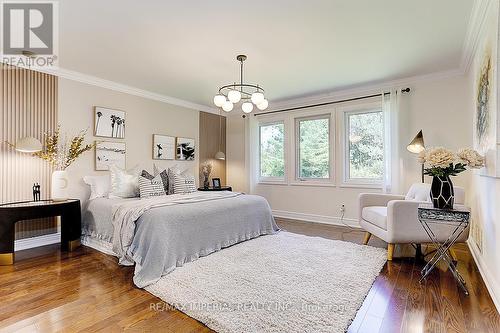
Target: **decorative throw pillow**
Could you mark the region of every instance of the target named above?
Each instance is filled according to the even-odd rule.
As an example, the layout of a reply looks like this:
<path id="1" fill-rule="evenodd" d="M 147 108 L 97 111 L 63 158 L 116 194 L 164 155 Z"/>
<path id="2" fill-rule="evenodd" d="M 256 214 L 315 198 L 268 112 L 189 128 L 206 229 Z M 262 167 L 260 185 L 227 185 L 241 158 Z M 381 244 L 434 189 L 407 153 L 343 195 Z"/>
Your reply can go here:
<path id="1" fill-rule="evenodd" d="M 139 182 L 140 198 L 146 198 L 166 195 L 164 185 L 160 174 L 159 174 L 151 179 L 147 177 L 142 176 L 142 173 L 139 177 Z"/>
<path id="2" fill-rule="evenodd" d="M 195 179 L 194 176 L 185 175 L 179 174 L 175 174 L 174 177 L 174 194 L 183 194 L 195 192 L 197 191 L 195 183 Z"/>
<path id="3" fill-rule="evenodd" d="M 169 183 L 167 170 L 159 171 L 160 169 L 156 167 L 156 165 L 155 164 L 153 168 L 154 172 L 153 171 L 154 175 L 151 175 L 148 171 L 144 170 L 141 172 L 141 176 L 150 180 L 154 178 L 159 175 L 161 178 L 165 193 L 168 194 Z"/>
<path id="4" fill-rule="evenodd" d="M 109 168 L 111 175 L 111 192 L 109 196 L 111 198 L 124 198 L 139 197 L 138 175 L 137 167 L 130 170 L 125 170 L 113 165 Z"/>
<path id="5" fill-rule="evenodd" d="M 111 184 L 110 176 L 108 174 L 103 176 L 84 176 L 83 179 L 86 184 L 90 186 L 91 192 L 89 200 L 93 200 L 94 199 L 103 197 L 104 198 L 108 197 L 110 192 Z"/>
<path id="6" fill-rule="evenodd" d="M 140 177 L 143 177 L 149 180 L 155 179 L 154 178 L 155 176 L 150 174 L 147 170 L 142 170 L 141 175 L 140 173 Z"/>
<path id="7" fill-rule="evenodd" d="M 175 166 L 168 168 L 168 189 L 167 194 L 174 194 L 174 189 L 175 175 L 179 175 L 181 174 L 181 170 L 176 166 Z"/>
<path id="8" fill-rule="evenodd" d="M 155 177 L 159 174 L 160 174 L 163 182 L 166 194 L 168 194 L 168 185 L 169 181 L 168 180 L 168 173 L 167 169 L 166 169 L 159 167 L 154 163 L 153 164 L 153 173 Z"/>

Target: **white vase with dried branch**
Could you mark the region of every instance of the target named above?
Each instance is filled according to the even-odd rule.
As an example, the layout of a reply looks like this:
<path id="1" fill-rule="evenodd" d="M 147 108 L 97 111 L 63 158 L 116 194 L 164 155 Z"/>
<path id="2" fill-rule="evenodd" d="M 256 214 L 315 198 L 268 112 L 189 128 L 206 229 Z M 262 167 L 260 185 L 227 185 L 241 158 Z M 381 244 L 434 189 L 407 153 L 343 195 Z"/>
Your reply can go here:
<path id="1" fill-rule="evenodd" d="M 69 180 L 66 168 L 70 166 L 73 162 L 85 152 L 91 150 L 94 146 L 94 144 L 88 144 L 84 145 L 83 140 L 88 130 L 82 130 L 79 134 L 68 141 L 66 137 L 62 140 L 60 140 L 60 127 L 51 135 L 46 134 L 45 145 L 45 149 L 39 152 L 34 153 L 33 155 L 43 159 L 50 163 L 54 168 L 55 170 L 52 175 L 51 184 L 51 199 L 54 201 L 63 201 L 67 200 L 69 196 L 68 191 Z"/>

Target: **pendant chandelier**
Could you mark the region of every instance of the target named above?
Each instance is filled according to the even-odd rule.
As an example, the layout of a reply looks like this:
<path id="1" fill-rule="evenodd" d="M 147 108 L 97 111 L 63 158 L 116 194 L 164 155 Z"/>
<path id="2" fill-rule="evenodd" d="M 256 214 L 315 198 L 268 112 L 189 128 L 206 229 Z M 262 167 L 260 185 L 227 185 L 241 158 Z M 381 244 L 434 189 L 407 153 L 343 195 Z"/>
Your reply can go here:
<path id="1" fill-rule="evenodd" d="M 214 103 L 217 107 L 221 107 L 224 111 L 229 112 L 233 110 L 235 104 L 241 102 L 241 108 L 244 113 L 251 113 L 255 106 L 262 111 L 268 108 L 268 102 L 264 95 L 264 90 L 259 85 L 244 83 L 243 80 L 243 64 L 247 57 L 246 55 L 239 55 L 235 58 L 240 62 L 240 83 L 235 83 L 223 86 L 219 90 L 218 94 L 213 99 Z"/>

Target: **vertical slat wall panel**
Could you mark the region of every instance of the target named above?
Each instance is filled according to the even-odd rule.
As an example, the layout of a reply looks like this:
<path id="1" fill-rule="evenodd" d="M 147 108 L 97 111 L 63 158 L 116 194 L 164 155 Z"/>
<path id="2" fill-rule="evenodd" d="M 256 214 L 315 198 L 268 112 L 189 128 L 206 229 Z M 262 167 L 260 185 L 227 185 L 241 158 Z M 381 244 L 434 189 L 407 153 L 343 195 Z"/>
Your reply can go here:
<path id="1" fill-rule="evenodd" d="M 222 133 L 220 148 L 222 152 L 226 153 L 226 117 L 221 118 L 221 124 L 219 124 L 219 115 L 205 112 L 200 112 L 199 121 L 199 132 L 198 153 L 200 165 L 207 161 L 211 162 L 213 166 L 211 178 L 216 177 L 221 179 L 221 184 L 226 186 L 226 160 L 215 160 L 214 157 L 219 148 L 219 138 Z M 200 185 L 202 185 L 203 181 L 201 173 L 200 174 Z"/>
<path id="2" fill-rule="evenodd" d="M 0 96 L 1 100 L 0 131 L 0 203 L 28 200 L 32 200 L 32 189 L 33 183 L 38 182 L 41 186 L 41 199 L 48 199 L 50 195 L 50 183 L 52 168 L 48 163 L 31 155 L 17 152 L 4 141 L 14 143 L 19 139 L 26 136 L 32 136 L 44 142 L 44 133 L 53 132 L 57 126 L 57 77 L 51 75 L 1 64 L 0 65 Z M 33 237 L 57 232 L 57 221 L 53 218 L 32 221 L 28 223 L 22 222 L 16 224 L 16 239 Z"/>

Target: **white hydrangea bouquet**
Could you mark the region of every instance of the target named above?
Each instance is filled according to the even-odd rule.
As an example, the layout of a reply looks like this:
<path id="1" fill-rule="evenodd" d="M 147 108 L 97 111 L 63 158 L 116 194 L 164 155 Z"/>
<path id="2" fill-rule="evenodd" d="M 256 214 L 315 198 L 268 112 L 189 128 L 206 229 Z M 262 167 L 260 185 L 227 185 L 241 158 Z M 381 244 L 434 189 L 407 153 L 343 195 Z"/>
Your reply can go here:
<path id="1" fill-rule="evenodd" d="M 440 177 L 455 176 L 464 171 L 468 168 L 477 169 L 484 167 L 485 163 L 485 159 L 476 151 L 470 148 L 464 148 L 455 153 L 445 148 L 439 147 L 435 147 L 421 152 L 419 156 L 420 162 L 429 167 L 424 168 L 424 173 L 427 175 Z"/>
<path id="2" fill-rule="evenodd" d="M 424 170 L 424 174 L 433 176 L 430 193 L 434 208 L 445 209 L 453 209 L 454 203 L 454 188 L 450 176 L 456 176 L 468 168 L 479 169 L 485 165 L 485 159 L 475 150 L 468 148 L 461 149 L 456 153 L 441 147 L 431 148 L 420 153 L 419 158 L 421 163 L 425 166 Z"/>

